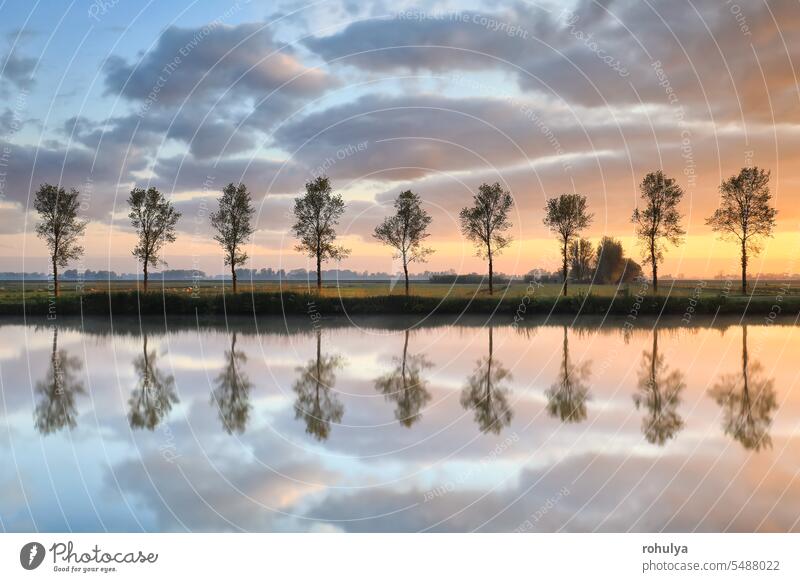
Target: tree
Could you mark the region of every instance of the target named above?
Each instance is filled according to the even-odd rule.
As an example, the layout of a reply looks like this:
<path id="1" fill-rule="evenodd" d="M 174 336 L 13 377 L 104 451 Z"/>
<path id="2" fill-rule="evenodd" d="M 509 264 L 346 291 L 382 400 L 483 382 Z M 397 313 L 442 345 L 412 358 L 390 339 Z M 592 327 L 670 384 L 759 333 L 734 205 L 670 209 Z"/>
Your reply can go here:
<path id="1" fill-rule="evenodd" d="M 594 258 L 594 249 L 590 241 L 584 238 L 580 238 L 571 242 L 568 250 L 570 266 L 570 274 L 574 280 L 582 282 L 590 279 L 592 265 Z"/>
<path id="2" fill-rule="evenodd" d="M 677 410 L 681 393 L 686 386 L 683 373 L 676 369 L 669 371 L 664 356 L 658 353 L 658 327 L 653 329 L 652 353 L 644 351 L 638 381 L 638 393 L 633 396 L 636 408 L 645 407 L 649 414 L 642 420 L 642 432 L 649 443 L 661 446 L 674 437 L 684 424 L 683 420 Z"/>
<path id="3" fill-rule="evenodd" d="M 168 264 L 160 258 L 160 253 L 165 244 L 176 241 L 175 228 L 181 214 L 175 210 L 171 202 L 167 200 L 161 192 L 155 188 L 151 187 L 146 190 L 141 188 L 133 188 L 127 201 L 130 207 L 129 217 L 138 237 L 138 243 L 131 253 L 143 264 L 143 290 L 147 293 L 148 281 L 148 267 Z"/>
<path id="4" fill-rule="evenodd" d="M 589 398 L 589 388 L 587 384 L 590 374 L 591 363 L 587 361 L 576 365 L 569 357 L 568 332 L 567 326 L 563 326 L 563 334 L 562 366 L 559 371 L 559 376 L 557 380 L 546 392 L 548 400 L 547 408 L 550 415 L 557 418 L 566 423 L 579 423 L 587 418 L 587 402 Z"/>
<path id="5" fill-rule="evenodd" d="M 76 403 L 76 396 L 86 394 L 85 389 L 79 377 L 82 371 L 82 360 L 76 356 L 69 356 L 65 350 L 58 350 L 58 329 L 54 326 L 51 358 L 45 379 L 36 383 L 36 392 L 40 397 L 37 402 L 35 410 L 35 425 L 38 432 L 45 435 L 67 428 L 72 429 L 76 427 L 77 408 Z"/>
<path id="6" fill-rule="evenodd" d="M 585 196 L 575 193 L 570 194 L 563 194 L 556 198 L 548 199 L 546 205 L 544 223 L 551 231 L 559 237 L 563 262 L 563 294 L 567 295 L 568 273 L 568 248 L 572 239 L 591 224 L 594 215 L 587 212 L 587 200 Z"/>
<path id="7" fill-rule="evenodd" d="M 321 349 L 321 329 L 316 329 L 316 358 L 311 360 L 305 366 L 295 369 L 301 374 L 292 387 L 297 396 L 294 407 L 296 419 L 302 418 L 306 425 L 306 433 L 313 435 L 319 441 L 327 440 L 330 434 L 331 422 L 337 423 L 341 421 L 344 411 L 343 406 L 332 389 L 336 381 L 335 371 L 341 366 L 343 361 L 340 356 L 323 356 Z"/>
<path id="8" fill-rule="evenodd" d="M 644 249 L 644 263 L 652 266 L 653 291 L 657 293 L 658 279 L 657 275 L 658 263 L 662 261 L 666 242 L 676 245 L 680 243 L 685 232 L 681 225 L 681 215 L 677 208 L 683 196 L 683 191 L 673 178 L 667 178 L 660 170 L 646 175 L 639 187 L 644 204 L 644 209 L 635 208 L 632 217 L 637 238 Z"/>
<path id="9" fill-rule="evenodd" d="M 642 275 L 642 268 L 634 261 L 625 257 L 624 250 L 621 243 L 612 237 L 605 236 L 599 241 L 596 253 L 594 281 L 598 283 L 615 284 L 632 281 Z"/>
<path id="10" fill-rule="evenodd" d="M 746 295 L 747 285 L 747 269 L 749 256 L 755 256 L 761 251 L 760 238 L 767 236 L 771 236 L 775 227 L 777 210 L 770 206 L 771 196 L 768 185 L 771 172 L 755 167 L 745 167 L 736 175 L 723 182 L 720 187 L 721 198 L 720 207 L 705 222 L 715 231 L 721 234 L 722 238 L 736 240 L 741 246 L 741 267 L 742 293 Z"/>
<path id="11" fill-rule="evenodd" d="M 229 434 L 245 432 L 252 406 L 250 402 L 250 392 L 253 385 L 249 378 L 242 369 L 247 361 L 246 353 L 236 349 L 237 335 L 235 331 L 232 335 L 230 350 L 225 352 L 226 365 L 216 379 L 216 388 L 212 394 L 212 404 L 218 408 L 219 416 L 225 430 Z"/>
<path id="12" fill-rule="evenodd" d="M 236 268 L 247 261 L 249 255 L 241 249 L 254 231 L 251 221 L 255 211 L 251 202 L 251 195 L 244 184 L 235 185 L 231 182 L 223 189 L 223 193 L 218 200 L 218 210 L 210 216 L 212 226 L 218 231 L 214 238 L 221 246 L 224 252 L 224 264 L 230 266 L 231 270 L 233 292 L 237 293 L 237 279 Z"/>
<path id="13" fill-rule="evenodd" d="M 375 228 L 374 237 L 384 243 L 394 248 L 397 252 L 394 258 L 402 259 L 405 281 L 405 294 L 409 296 L 409 287 L 408 264 L 412 262 L 425 262 L 426 258 L 434 250 L 422 246 L 422 242 L 429 236 L 427 229 L 431 221 L 431 217 L 421 206 L 421 200 L 417 194 L 409 190 L 400 193 L 394 203 L 395 215 L 385 218 L 383 222 Z"/>
<path id="14" fill-rule="evenodd" d="M 750 360 L 748 356 L 747 339 L 747 325 L 742 327 L 742 374 L 727 374 L 722 376 L 717 384 L 709 391 L 710 395 L 723 410 L 723 425 L 725 433 L 732 436 L 747 449 L 757 451 L 763 448 L 771 447 L 772 442 L 769 433 L 773 414 L 778 406 L 773 379 L 769 379 L 764 376 L 764 368 L 760 362 Z"/>
<path id="15" fill-rule="evenodd" d="M 175 388 L 174 376 L 165 374 L 159 370 L 157 363 L 157 350 L 148 351 L 147 335 L 143 334 L 143 352 L 141 356 L 136 358 L 133 363 L 135 372 L 138 379 L 138 385 L 133 391 L 129 400 L 130 411 L 128 417 L 131 428 L 145 428 L 151 431 L 155 429 L 169 413 L 178 400 Z"/>
<path id="16" fill-rule="evenodd" d="M 340 246 L 335 245 L 337 235 L 335 229 L 345 209 L 345 205 L 340 195 L 333 195 L 328 177 L 321 176 L 305 185 L 306 193 L 295 200 L 294 213 L 296 221 L 292 229 L 299 242 L 295 249 L 316 260 L 317 289 L 321 291 L 321 269 L 322 263 L 328 260 L 341 260 L 347 257 L 350 251 Z"/>
<path id="17" fill-rule="evenodd" d="M 474 418 L 482 432 L 493 432 L 498 435 L 504 426 L 508 426 L 512 419 L 513 413 L 508 402 L 508 388 L 503 386 L 503 382 L 512 379 L 511 372 L 500 363 L 495 361 L 493 351 L 493 328 L 489 326 L 489 347 L 488 356 L 478 361 L 474 373 L 469 377 L 468 382 L 461 394 L 460 403 L 464 409 L 474 409 Z"/>
<path id="18" fill-rule="evenodd" d="M 420 411 L 427 403 L 431 399 L 431 395 L 427 388 L 427 383 L 422 377 L 423 370 L 432 366 L 429 360 L 422 354 L 414 355 L 408 355 L 409 330 L 406 329 L 402 358 L 395 358 L 396 367 L 392 371 L 377 379 L 375 383 L 376 390 L 384 395 L 386 399 L 396 402 L 395 417 L 404 427 L 410 427 L 421 418 Z"/>
<path id="19" fill-rule="evenodd" d="M 493 257 L 500 252 L 511 243 L 511 237 L 504 233 L 512 226 L 508 215 L 513 204 L 513 200 L 510 193 L 502 188 L 498 182 L 491 185 L 484 183 L 479 188 L 479 193 L 473 196 L 473 206 L 461 209 L 460 214 L 460 223 L 462 232 L 465 237 L 476 245 L 478 256 L 488 260 L 489 280 L 489 295 L 493 294 Z"/>
<path id="20" fill-rule="evenodd" d="M 85 250 L 78 242 L 80 237 L 84 234 L 87 222 L 78 218 L 78 211 L 80 206 L 78 190 L 72 189 L 67 193 L 63 187 L 51 185 L 46 183 L 41 185 L 35 195 L 34 206 L 40 217 L 40 221 L 36 227 L 37 236 L 45 241 L 49 252 L 53 275 L 55 297 L 59 295 L 58 267 L 66 267 L 69 261 L 79 258 Z"/>

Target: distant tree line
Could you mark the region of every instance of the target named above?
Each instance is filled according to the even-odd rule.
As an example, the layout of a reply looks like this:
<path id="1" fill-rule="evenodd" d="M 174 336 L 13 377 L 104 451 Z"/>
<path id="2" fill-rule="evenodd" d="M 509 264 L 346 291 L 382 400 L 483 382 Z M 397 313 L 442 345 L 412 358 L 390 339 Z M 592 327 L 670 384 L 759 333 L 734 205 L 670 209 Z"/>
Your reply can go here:
<path id="1" fill-rule="evenodd" d="M 259 269 L 237 268 L 236 273 L 239 281 L 307 281 L 316 278 L 316 273 L 303 268 L 289 269 L 281 269 L 263 268 Z M 60 275 L 60 281 L 135 281 L 141 279 L 142 274 L 101 270 L 86 269 L 82 271 L 74 268 L 65 270 Z M 398 275 L 386 272 L 357 271 L 349 269 L 323 269 L 322 274 L 324 280 L 362 281 L 390 281 Z M 231 274 L 208 275 L 204 270 L 182 269 L 165 269 L 149 273 L 150 278 L 168 281 L 191 280 L 231 280 Z M 453 280 L 459 277 L 468 277 L 475 281 L 481 281 L 484 276 L 476 273 L 465 275 L 457 275 L 455 271 L 437 272 L 427 270 L 409 275 L 411 281 Z M 0 281 L 48 281 L 53 275 L 41 272 L 6 272 L 0 272 Z M 507 275 L 499 275 L 496 279 L 510 280 L 515 278 Z"/>
<path id="2" fill-rule="evenodd" d="M 543 222 L 557 239 L 561 258 L 561 282 L 566 296 L 569 281 L 603 283 L 627 282 L 642 276 L 642 266 L 626 256 L 620 242 L 606 235 L 595 246 L 581 235 L 594 221 L 585 194 L 567 193 L 546 200 Z M 720 185 L 720 206 L 705 222 L 724 239 L 735 241 L 740 248 L 742 293 L 747 291 L 747 269 L 750 259 L 759 253 L 763 239 L 774 234 L 777 210 L 773 208 L 769 186 L 770 172 L 756 167 L 746 167 Z M 658 268 L 668 247 L 682 244 L 685 233 L 679 208 L 684 192 L 675 180 L 658 171 L 647 174 L 639 185 L 641 205 L 634 210 L 631 218 L 642 253 L 643 264 L 649 265 L 654 293 L 658 288 Z M 334 193 L 329 179 L 323 175 L 305 184 L 305 192 L 295 199 L 291 230 L 297 240 L 296 249 L 315 261 L 316 288 L 322 288 L 322 264 L 347 258 L 351 251 L 338 243 L 337 227 L 347 205 L 339 194 Z M 84 249 L 80 242 L 88 222 L 79 216 L 79 191 L 43 183 L 36 193 L 34 205 L 40 219 L 36 227 L 37 235 L 45 241 L 50 255 L 54 292 L 58 295 L 59 269 L 83 255 Z M 476 254 L 487 262 L 489 295 L 494 292 L 494 261 L 511 243 L 513 197 L 500 183 L 480 185 L 470 204 L 459 212 L 460 233 L 475 246 Z M 142 267 L 143 288 L 146 292 L 151 269 L 167 265 L 162 257 L 164 246 L 175 241 L 181 215 L 160 191 L 153 187 L 132 189 L 128 198 L 129 218 L 137 239 L 132 253 Z M 373 236 L 393 250 L 402 267 L 406 294 L 410 294 L 409 264 L 425 262 L 434 249 L 424 246 L 432 219 L 418 194 L 406 189 L 394 200 L 394 211 L 375 228 Z M 229 266 L 233 292 L 242 272 L 253 275 L 254 270 L 241 270 L 249 258 L 245 248 L 254 233 L 252 195 L 243 183 L 224 186 L 215 211 L 209 216 L 215 240 L 221 247 L 224 264 Z"/>

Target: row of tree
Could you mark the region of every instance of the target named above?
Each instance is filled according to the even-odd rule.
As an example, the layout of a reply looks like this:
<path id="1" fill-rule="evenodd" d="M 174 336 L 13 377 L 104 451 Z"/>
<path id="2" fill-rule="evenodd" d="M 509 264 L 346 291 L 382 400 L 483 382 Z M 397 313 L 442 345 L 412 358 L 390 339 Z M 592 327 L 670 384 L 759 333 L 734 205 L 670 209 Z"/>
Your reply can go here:
<path id="1" fill-rule="evenodd" d="M 568 193 L 546 200 L 544 223 L 558 239 L 562 260 L 563 294 L 567 294 L 570 272 L 575 280 L 586 280 L 591 272 L 597 282 L 610 282 L 637 270 L 628 268 L 616 274 L 620 264 L 628 265 L 619 242 L 607 237 L 602 240 L 594 253 L 590 242 L 579 236 L 593 221 L 585 195 Z M 772 207 L 769 186 L 770 173 L 757 167 L 746 167 L 720 185 L 720 207 L 705 221 L 715 231 L 739 244 L 741 249 L 742 293 L 746 292 L 748 259 L 759 252 L 761 237 L 773 235 L 777 211 Z M 674 179 L 657 170 L 646 175 L 639 186 L 642 206 L 635 209 L 632 216 L 636 236 L 642 248 L 644 263 L 651 265 L 653 290 L 658 290 L 658 267 L 668 246 L 681 244 L 685 233 L 679 208 L 684 192 Z M 303 194 L 295 200 L 292 231 L 298 241 L 296 248 L 315 261 L 318 290 L 322 284 L 322 263 L 332 260 L 340 261 L 349 256 L 350 250 L 338 244 L 336 228 L 346 207 L 341 195 L 333 193 L 329 178 L 322 176 L 307 183 Z M 460 210 L 459 219 L 462 234 L 475 245 L 477 254 L 487 261 L 489 293 L 494 291 L 494 259 L 513 241 L 510 235 L 513 198 L 499 183 L 480 185 L 470 205 Z M 43 184 L 36 193 L 35 207 L 40 216 L 37 233 L 47 243 L 52 263 L 55 294 L 58 295 L 58 269 L 84 254 L 79 238 L 84 234 L 87 222 L 79 217 L 79 193 L 74 188 L 67 193 L 62 187 Z M 176 239 L 176 226 L 181 215 L 158 189 L 133 188 L 128 199 L 130 220 L 138 239 L 132 252 L 143 267 L 143 289 L 147 290 L 149 268 L 166 263 L 160 258 L 163 247 Z M 425 261 L 434 249 L 424 246 L 431 220 L 418 194 L 408 190 L 399 194 L 394 203 L 394 213 L 386 218 L 375 228 L 373 236 L 393 249 L 402 266 L 405 279 L 405 292 L 409 293 L 409 264 Z M 225 265 L 230 266 L 233 291 L 237 290 L 237 268 L 248 261 L 245 246 L 254 232 L 253 218 L 255 213 L 250 192 L 244 184 L 231 183 L 222 190 L 217 209 L 210 217 L 216 240 L 222 248 Z"/>
<path id="2" fill-rule="evenodd" d="M 722 409 L 723 429 L 747 449 L 758 450 L 771 447 L 770 427 L 778 403 L 773 379 L 768 377 L 762 364 L 748 356 L 747 325 L 742 327 L 741 373 L 723 374 L 708 393 Z M 652 349 L 643 351 L 633 400 L 636 408 L 647 412 L 642 420 L 642 432 L 648 442 L 662 446 L 675 437 L 685 424 L 679 410 L 683 391 L 687 387 L 685 373 L 671 365 L 659 348 L 657 327 L 652 330 Z M 323 351 L 321 330 L 316 329 L 316 355 L 295 370 L 299 374 L 293 385 L 295 418 L 304 420 L 307 432 L 322 442 L 329 437 L 332 423 L 341 423 L 345 409 L 335 390 L 337 370 L 345 364 L 345 358 Z M 35 425 L 42 434 L 76 428 L 77 397 L 87 394 L 81 378 L 82 360 L 58 348 L 58 328 L 54 326 L 51 358 L 45 378 L 36 383 Z M 481 432 L 499 433 L 512 422 L 513 398 L 509 385 L 513 375 L 494 351 L 493 328 L 488 326 L 488 354 L 478 360 L 460 395 L 461 407 L 472 412 Z M 432 398 L 424 372 L 434 365 L 424 354 L 414 354 L 409 348 L 410 330 L 405 330 L 402 351 L 385 373 L 374 380 L 375 390 L 395 405 L 394 416 L 400 424 L 409 428 L 419 421 Z M 130 396 L 128 417 L 131 428 L 154 430 L 169 414 L 178 399 L 174 377 L 158 367 L 158 351 L 148 346 L 148 335 L 144 333 L 142 351 L 133 361 L 137 383 Z M 246 373 L 247 354 L 237 346 L 237 334 L 233 331 L 229 350 L 225 350 L 223 367 L 214 381 L 211 403 L 217 410 L 223 427 L 229 434 L 245 432 L 252 408 L 250 401 L 254 384 Z M 576 360 L 569 352 L 568 327 L 564 326 L 561 358 L 556 379 L 545 392 L 548 414 L 566 423 L 579 423 L 587 420 L 591 380 L 591 360 Z"/>

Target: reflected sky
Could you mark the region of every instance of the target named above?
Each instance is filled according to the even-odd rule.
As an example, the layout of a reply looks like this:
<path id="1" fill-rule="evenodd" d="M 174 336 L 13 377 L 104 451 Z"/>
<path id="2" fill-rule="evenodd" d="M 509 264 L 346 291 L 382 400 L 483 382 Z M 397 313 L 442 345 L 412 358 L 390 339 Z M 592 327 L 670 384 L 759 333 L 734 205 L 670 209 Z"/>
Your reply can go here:
<path id="1" fill-rule="evenodd" d="M 1 436 L 0 528 L 10 531 L 798 531 L 800 518 L 800 465 L 798 369 L 792 358 L 798 327 L 734 321 L 682 323 L 678 320 L 640 321 L 626 334 L 621 320 L 571 319 L 515 327 L 474 320 L 417 322 L 392 317 L 351 322 L 344 320 L 273 322 L 147 322 L 60 321 L 57 328 L 5 320 L 0 325 Z"/>

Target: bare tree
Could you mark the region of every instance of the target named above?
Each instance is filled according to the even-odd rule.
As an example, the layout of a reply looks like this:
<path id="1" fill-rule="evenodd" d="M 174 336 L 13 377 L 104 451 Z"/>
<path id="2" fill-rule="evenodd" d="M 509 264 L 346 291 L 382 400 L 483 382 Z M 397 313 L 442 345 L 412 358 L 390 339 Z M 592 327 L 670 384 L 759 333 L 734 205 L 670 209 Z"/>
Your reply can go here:
<path id="1" fill-rule="evenodd" d="M 760 237 L 771 236 L 775 227 L 777 210 L 771 207 L 771 195 L 768 184 L 771 172 L 755 167 L 745 167 L 736 175 L 723 182 L 720 187 L 721 199 L 720 206 L 706 222 L 715 231 L 721 233 L 722 237 L 737 241 L 741 247 L 741 267 L 742 293 L 746 295 L 747 285 L 747 268 L 749 256 L 756 256 L 761 250 Z"/>
<path id="2" fill-rule="evenodd" d="M 242 248 L 254 231 L 251 221 L 255 211 L 252 205 L 251 196 L 245 185 L 241 183 L 237 185 L 230 183 L 223 189 L 223 193 L 218 200 L 218 210 L 210 216 L 212 226 L 218 231 L 214 238 L 221 246 L 224 252 L 224 264 L 230 266 L 231 270 L 233 292 L 237 293 L 237 280 L 236 267 L 247 262 L 248 256 Z"/>
<path id="3" fill-rule="evenodd" d="M 658 292 L 658 279 L 657 275 L 658 263 L 662 261 L 666 242 L 676 245 L 680 243 L 685 232 L 681 225 L 681 215 L 677 208 L 683 196 L 683 191 L 674 179 L 666 177 L 660 170 L 646 175 L 639 187 L 644 205 L 644 209 L 635 208 L 632 217 L 637 237 L 644 250 L 644 264 L 651 264 L 652 270 L 653 292 Z"/>
<path id="4" fill-rule="evenodd" d="M 350 251 L 340 246 L 335 245 L 337 235 L 335 229 L 345 209 L 345 205 L 340 195 L 333 195 L 328 177 L 321 176 L 305 185 L 306 193 L 295 199 L 294 214 L 297 222 L 291 227 L 299 242 L 295 249 L 316 260 L 317 282 L 317 290 L 321 290 L 322 285 L 321 270 L 322 263 L 328 260 L 341 260 L 347 257 Z"/>
<path id="5" fill-rule="evenodd" d="M 563 294 L 567 295 L 568 267 L 568 248 L 572 239 L 591 224 L 594 215 L 587 212 L 587 200 L 585 196 L 575 193 L 570 194 L 563 194 L 556 198 L 548 199 L 545 209 L 546 214 L 543 223 L 560 238 L 563 263 Z"/>
<path id="6" fill-rule="evenodd" d="M 397 252 L 394 258 L 402 259 L 405 281 L 405 294 L 409 296 L 409 285 L 408 264 L 412 262 L 425 262 L 427 257 L 434 250 L 422 246 L 422 242 L 429 236 L 427 229 L 431 221 L 430 215 L 422 208 L 420 196 L 408 190 L 401 193 L 394 202 L 395 214 L 387 218 L 375 228 L 374 237 L 384 243 L 394 248 Z"/>
<path id="7" fill-rule="evenodd" d="M 58 267 L 66 267 L 69 261 L 79 258 L 85 250 L 78 242 L 80 237 L 84 234 L 87 222 L 78 218 L 78 211 L 80 206 L 78 190 L 72 189 L 67 193 L 62 187 L 45 183 L 41 185 L 35 196 L 34 206 L 40 217 L 40 221 L 36 227 L 37 236 L 45 241 L 49 251 L 53 274 L 55 296 L 59 295 Z"/>
<path id="8" fill-rule="evenodd" d="M 175 228 L 181 214 L 175 210 L 171 202 L 167 200 L 161 192 L 155 188 L 151 187 L 146 190 L 141 188 L 132 188 L 128 201 L 130 208 L 129 217 L 138 237 L 138 243 L 131 253 L 143 264 L 143 290 L 147 293 L 148 281 L 148 268 L 160 264 L 166 265 L 166 262 L 160 259 L 160 253 L 164 245 L 176 240 Z"/>
<path id="9" fill-rule="evenodd" d="M 594 258 L 594 249 L 591 242 L 587 239 L 582 238 L 571 241 L 568 251 L 570 267 L 570 273 L 574 280 L 583 282 L 591 278 L 591 273 L 592 265 Z"/>
<path id="10" fill-rule="evenodd" d="M 498 182 L 490 186 L 484 183 L 479 188 L 478 194 L 473 196 L 473 206 L 461 209 L 460 214 L 460 222 L 463 235 L 477 246 L 477 255 L 488 260 L 489 278 L 489 295 L 493 294 L 493 257 L 509 245 L 512 239 L 505 233 L 511 226 L 509 215 L 510 210 L 513 205 L 513 200 L 510 193 L 502 188 Z"/>

